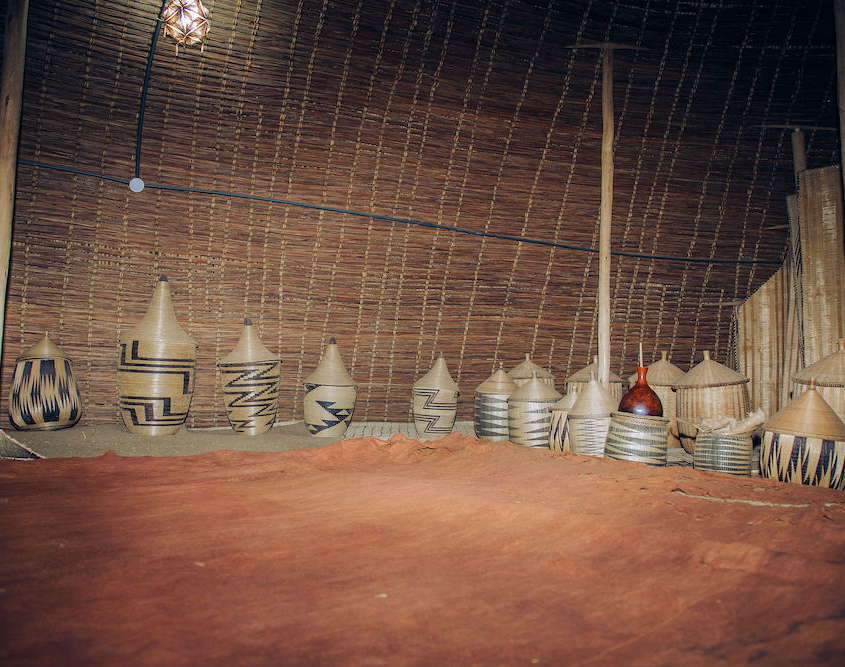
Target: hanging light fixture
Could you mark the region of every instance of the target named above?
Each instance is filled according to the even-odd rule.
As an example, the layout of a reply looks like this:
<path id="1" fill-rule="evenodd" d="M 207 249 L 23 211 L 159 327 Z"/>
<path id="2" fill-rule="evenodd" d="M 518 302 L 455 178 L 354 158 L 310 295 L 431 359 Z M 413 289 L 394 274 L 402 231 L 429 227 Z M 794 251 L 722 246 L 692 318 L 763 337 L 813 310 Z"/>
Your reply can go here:
<path id="1" fill-rule="evenodd" d="M 161 16 L 164 26 L 165 33 L 176 41 L 177 45 L 183 44 L 187 45 L 202 44 L 210 28 L 208 20 L 209 12 L 200 0 L 169 0 L 163 10 Z"/>

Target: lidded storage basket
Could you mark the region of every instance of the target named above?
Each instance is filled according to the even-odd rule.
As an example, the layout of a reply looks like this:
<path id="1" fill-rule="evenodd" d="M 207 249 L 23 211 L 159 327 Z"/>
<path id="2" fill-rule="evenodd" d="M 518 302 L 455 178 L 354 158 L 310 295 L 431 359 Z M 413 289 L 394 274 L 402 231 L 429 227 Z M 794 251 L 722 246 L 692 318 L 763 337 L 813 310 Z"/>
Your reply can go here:
<path id="1" fill-rule="evenodd" d="M 21 430 L 55 430 L 70 427 L 77 423 L 81 415 L 81 400 L 73 374 L 71 361 L 58 346 L 53 343 L 45 332 L 44 338 L 17 357 L 14 368 L 9 401 L 9 418 L 15 428 Z"/>
<path id="2" fill-rule="evenodd" d="M 570 452 L 568 414 L 578 397 L 579 393 L 574 391 L 565 395 L 554 404 L 551 408 L 551 419 L 549 437 L 549 448 L 554 451 L 565 452 Z"/>
<path id="3" fill-rule="evenodd" d="M 357 386 L 343 363 L 336 340 L 332 336 L 314 372 L 304 380 L 304 422 L 310 434 L 319 437 L 339 437 L 345 433 L 352 418 L 357 395 Z"/>
<path id="4" fill-rule="evenodd" d="M 644 415 L 627 412 L 613 411 L 611 415 L 604 452 L 605 458 L 644 463 L 653 466 L 666 466 L 667 460 L 668 426 L 669 420 L 663 416 L 653 415 Z"/>
<path id="5" fill-rule="evenodd" d="M 229 422 L 235 432 L 250 435 L 259 435 L 269 431 L 275 420 L 278 406 L 281 359 L 264 346 L 253 326 L 251 319 L 247 316 L 239 339 L 234 349 L 217 363 L 220 376 L 224 401 Z"/>
<path id="6" fill-rule="evenodd" d="M 760 469 L 762 476 L 788 482 L 821 486 L 837 489 L 845 489 L 845 424 L 812 385 L 803 394 L 777 413 L 766 423 L 760 450 Z"/>
<path id="7" fill-rule="evenodd" d="M 567 417 L 570 449 L 573 453 L 604 457 L 604 451 L 611 415 L 616 409 L 618 400 L 595 379 L 591 379 L 584 390 L 580 392 Z"/>
<path id="8" fill-rule="evenodd" d="M 663 409 L 663 417 L 669 419 L 668 431 L 669 435 L 668 446 L 681 446 L 676 418 L 676 393 L 672 388 L 685 375 L 684 371 L 670 362 L 665 351 L 661 351 L 661 359 L 648 366 L 646 380 L 648 384 L 660 399 Z M 629 377 L 629 383 L 633 385 L 637 379 L 636 373 Z"/>
<path id="9" fill-rule="evenodd" d="M 524 446 L 545 448 L 549 446 L 549 437 L 551 417 L 551 407 L 562 397 L 555 389 L 539 378 L 533 376 L 528 382 L 517 389 L 508 399 L 509 441 Z"/>
<path id="10" fill-rule="evenodd" d="M 508 398 L 518 388 L 501 367 L 486 380 L 476 387 L 474 401 L 474 429 L 477 437 L 495 441 L 507 441 L 509 437 L 508 414 Z"/>
<path id="11" fill-rule="evenodd" d="M 452 432 L 457 412 L 458 386 L 449 373 L 442 351 L 430 370 L 413 385 L 413 398 L 412 407 L 417 435 L 421 440 L 440 438 Z"/>
<path id="12" fill-rule="evenodd" d="M 794 375 L 793 380 L 801 391 L 813 382 L 818 393 L 828 404 L 842 421 L 845 422 L 845 339 L 841 339 L 837 351 L 807 367 Z"/>
<path id="13" fill-rule="evenodd" d="M 508 377 L 519 387 L 525 385 L 535 377 L 540 381 L 549 386 L 554 388 L 555 381 L 553 375 L 548 371 L 538 365 L 530 359 L 530 355 L 526 353 L 525 358 L 522 362 L 507 372 Z"/>
<path id="14" fill-rule="evenodd" d="M 119 345 L 118 376 L 118 404 L 124 423 L 130 432 L 146 435 L 168 435 L 177 432 L 187 417 L 194 389 L 197 344 L 179 325 L 174 312 L 169 283 L 165 275 L 161 275 L 155 286 L 151 302 L 145 315 L 138 325 L 121 338 Z"/>
<path id="15" fill-rule="evenodd" d="M 682 446 L 689 453 L 694 453 L 696 436 L 698 430 L 694 423 L 702 418 L 731 417 L 741 421 L 749 411 L 748 378 L 725 366 L 711 359 L 709 351 L 705 350 L 703 354 L 704 359 L 687 373 L 673 385 L 676 391 L 676 417 Z"/>
<path id="16" fill-rule="evenodd" d="M 573 391 L 579 392 L 583 392 L 591 380 L 598 377 L 599 373 L 598 364 L 598 356 L 594 355 L 592 363 L 569 376 L 566 381 L 566 392 L 567 394 Z M 611 371 L 608 378 L 608 388 L 606 389 L 614 399 L 617 405 L 622 396 L 622 379 Z"/>

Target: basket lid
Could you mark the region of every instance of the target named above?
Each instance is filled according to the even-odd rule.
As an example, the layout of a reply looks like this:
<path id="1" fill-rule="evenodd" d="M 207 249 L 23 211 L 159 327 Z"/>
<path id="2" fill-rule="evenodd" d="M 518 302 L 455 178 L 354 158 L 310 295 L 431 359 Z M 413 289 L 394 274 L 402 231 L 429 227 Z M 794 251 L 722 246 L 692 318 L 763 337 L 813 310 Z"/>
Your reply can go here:
<path id="1" fill-rule="evenodd" d="M 668 360 L 666 351 L 661 351 L 661 359 L 653 363 L 647 367 L 647 372 L 646 379 L 649 385 L 653 387 L 658 386 L 673 386 L 684 376 L 685 372 Z M 635 373 L 629 377 L 629 383 L 633 385 L 637 380 L 637 374 Z"/>
<path id="2" fill-rule="evenodd" d="M 764 430 L 774 432 L 800 436 L 818 437 L 824 439 L 838 441 L 845 441 L 845 425 L 830 406 L 811 384 L 804 393 L 773 416 L 764 426 Z"/>
<path id="3" fill-rule="evenodd" d="M 448 370 L 443 352 L 441 352 L 435 361 L 430 370 L 422 377 L 414 383 L 413 388 L 432 388 L 459 391 L 458 385 L 451 376 Z"/>
<path id="4" fill-rule="evenodd" d="M 510 395 L 517 389 L 517 385 L 510 378 L 501 366 L 488 378 L 475 388 L 475 392 L 482 394 L 505 395 Z"/>
<path id="5" fill-rule="evenodd" d="M 680 379 L 671 386 L 678 388 L 705 387 L 715 387 L 742 384 L 749 382 L 748 378 L 722 364 L 711 359 L 709 350 L 704 350 L 703 355 L 703 360 L 680 378 Z"/>
<path id="6" fill-rule="evenodd" d="M 808 366 L 793 376 L 795 382 L 801 384 L 809 384 L 815 379 L 815 386 L 830 386 L 845 387 L 845 339 L 840 339 L 839 344 L 839 349 L 835 352 Z"/>
<path id="7" fill-rule="evenodd" d="M 165 340 L 176 343 L 189 343 L 196 346 L 196 343 L 178 323 L 172 303 L 170 287 L 166 274 L 162 274 L 156 283 L 148 309 L 141 322 L 126 335 L 126 340 Z"/>
<path id="8" fill-rule="evenodd" d="M 29 359 L 46 358 L 67 358 L 60 347 L 53 343 L 46 331 L 44 337 L 17 357 L 17 361 L 21 361 Z"/>
<path id="9" fill-rule="evenodd" d="M 579 391 L 573 390 L 561 397 L 551 408 L 552 411 L 569 411 L 579 396 Z"/>
<path id="10" fill-rule="evenodd" d="M 569 412 L 569 416 L 578 418 L 583 417 L 609 417 L 611 413 L 616 410 L 618 406 L 618 402 L 608 390 L 600 383 L 596 379 L 591 378 L 584 389 L 580 392 L 577 399 L 572 406 Z"/>
<path id="11" fill-rule="evenodd" d="M 571 382 L 587 383 L 593 378 L 598 377 L 598 356 L 594 354 L 592 363 L 569 376 L 566 381 Z M 622 378 L 610 371 L 608 379 L 609 383 L 622 383 Z"/>
<path id="12" fill-rule="evenodd" d="M 275 355 L 267 348 L 262 343 L 253 325 L 250 317 L 244 317 L 244 325 L 239 339 L 233 350 L 223 358 L 219 360 L 218 364 L 222 365 L 235 364 L 244 364 L 252 362 L 279 361 L 279 357 Z"/>
<path id="13" fill-rule="evenodd" d="M 335 386 L 355 386 L 354 380 L 348 372 L 343 362 L 338 346 L 334 337 L 331 337 L 321 358 L 316 368 L 304 381 L 304 383 Z"/>
<path id="14" fill-rule="evenodd" d="M 532 378 L 532 373 L 536 373 L 536 378 L 549 378 L 553 379 L 553 375 L 548 371 L 544 369 L 530 359 L 530 354 L 526 352 L 525 358 L 522 362 L 506 373 L 511 380 L 526 380 Z"/>
<path id="15" fill-rule="evenodd" d="M 552 403 L 561 398 L 561 394 L 548 384 L 539 378 L 536 373 L 533 373 L 530 380 L 524 384 L 511 394 L 508 400 L 510 402 L 548 402 Z"/>

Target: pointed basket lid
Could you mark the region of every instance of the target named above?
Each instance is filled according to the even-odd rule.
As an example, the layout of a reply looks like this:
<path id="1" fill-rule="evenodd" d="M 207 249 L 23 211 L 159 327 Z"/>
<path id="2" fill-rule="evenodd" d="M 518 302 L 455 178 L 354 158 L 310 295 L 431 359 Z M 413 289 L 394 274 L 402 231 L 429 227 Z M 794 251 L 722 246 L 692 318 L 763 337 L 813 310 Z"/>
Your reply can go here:
<path id="1" fill-rule="evenodd" d="M 714 387 L 727 386 L 747 383 L 750 379 L 737 372 L 711 359 L 709 350 L 704 350 L 703 355 L 703 360 L 672 385 L 675 388 Z"/>
<path id="2" fill-rule="evenodd" d="M 536 373 L 533 373 L 530 380 L 520 387 L 510 395 L 508 402 L 546 402 L 553 403 L 561 398 L 561 394 L 547 383 L 538 378 Z"/>
<path id="3" fill-rule="evenodd" d="M 475 388 L 475 393 L 497 395 L 506 395 L 510 396 L 517 388 L 516 383 L 511 380 L 505 371 L 501 367 L 492 374 L 492 375 Z"/>
<path id="4" fill-rule="evenodd" d="M 661 351 L 661 359 L 653 363 L 647 367 L 646 381 L 651 387 L 660 386 L 673 386 L 682 379 L 685 373 L 684 371 L 670 362 L 667 357 L 667 352 Z M 634 373 L 629 378 L 630 385 L 636 383 L 638 374 Z"/>
<path id="5" fill-rule="evenodd" d="M 126 335 L 126 340 L 139 340 L 154 341 L 165 340 L 176 343 L 189 343 L 196 346 L 196 343 L 178 323 L 172 303 L 170 288 L 167 276 L 162 273 L 157 282 L 148 309 L 141 322 Z"/>
<path id="6" fill-rule="evenodd" d="M 552 411 L 564 411 L 568 412 L 572 407 L 576 401 L 579 395 L 579 391 L 571 391 L 566 394 L 554 404 L 551 408 Z"/>
<path id="7" fill-rule="evenodd" d="M 815 437 L 829 440 L 840 441 L 845 441 L 845 425 L 830 406 L 811 384 L 804 393 L 773 416 L 764 426 L 764 430 L 791 435 Z"/>
<path id="8" fill-rule="evenodd" d="M 342 360 L 336 340 L 333 336 L 329 341 L 323 354 L 314 372 L 306 378 L 304 382 L 310 384 L 314 384 L 336 386 L 356 386 L 354 380 L 348 372 Z"/>
<path id="9" fill-rule="evenodd" d="M 413 388 L 425 388 L 442 389 L 455 391 L 459 391 L 458 386 L 449 373 L 443 353 L 441 352 L 431 368 L 426 374 L 414 383 Z"/>
<path id="10" fill-rule="evenodd" d="M 582 418 L 592 417 L 596 418 L 609 417 L 612 412 L 617 410 L 618 402 L 603 385 L 593 378 L 591 378 L 584 389 L 579 395 L 569 412 L 569 417 Z"/>
<path id="11" fill-rule="evenodd" d="M 279 361 L 279 357 L 275 355 L 267 348 L 263 344 L 253 326 L 251 318 L 247 317 L 244 320 L 244 325 L 239 339 L 234 349 L 217 363 L 220 365 L 243 364 L 254 362 Z"/>
<path id="12" fill-rule="evenodd" d="M 809 384 L 815 379 L 815 386 L 826 386 L 845 387 L 845 339 L 840 339 L 839 344 L 839 350 L 808 366 L 794 375 L 793 380 L 800 384 Z"/>
<path id="13" fill-rule="evenodd" d="M 46 331 L 44 337 L 17 357 L 17 361 L 41 358 L 67 358 L 60 347 L 53 343 Z"/>
<path id="14" fill-rule="evenodd" d="M 537 378 L 553 379 L 553 375 L 548 371 L 538 365 L 530 359 L 530 354 L 526 352 L 525 358 L 522 362 L 506 373 L 511 380 L 530 380 L 532 377 L 532 373 L 535 373 Z"/>
<path id="15" fill-rule="evenodd" d="M 598 377 L 598 356 L 594 354 L 592 363 L 569 376 L 566 381 L 569 382 L 588 383 L 592 379 Z M 608 379 L 609 383 L 620 383 L 621 385 L 622 380 L 619 376 L 610 371 Z"/>

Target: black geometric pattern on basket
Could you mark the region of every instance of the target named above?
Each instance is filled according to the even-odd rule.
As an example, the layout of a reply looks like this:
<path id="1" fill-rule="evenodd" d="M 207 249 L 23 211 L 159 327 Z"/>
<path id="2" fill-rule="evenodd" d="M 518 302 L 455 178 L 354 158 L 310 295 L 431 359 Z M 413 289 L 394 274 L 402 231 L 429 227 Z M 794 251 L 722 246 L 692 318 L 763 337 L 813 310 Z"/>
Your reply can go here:
<path id="1" fill-rule="evenodd" d="M 509 436 L 507 408 L 507 396 L 487 395 L 476 396 L 474 418 L 476 436 L 481 437 L 505 437 Z"/>
<path id="2" fill-rule="evenodd" d="M 425 401 L 419 410 L 414 410 L 414 421 L 425 424 L 421 435 L 447 435 L 453 431 L 457 405 L 457 397 L 452 391 L 451 398 L 444 401 L 436 400 L 441 393 L 439 389 L 413 388 L 414 396 L 425 397 Z M 431 410 L 442 414 L 423 414 L 421 410 Z M 448 397 L 451 393 L 445 392 L 444 396 Z"/>
<path id="3" fill-rule="evenodd" d="M 57 371 L 54 359 L 40 359 L 38 373 L 33 373 L 34 360 L 27 360 L 15 369 L 10 400 L 10 420 L 16 428 L 23 428 L 40 423 L 48 423 L 63 421 L 71 425 L 79 419 L 81 408 L 77 391 L 71 389 L 72 367 L 70 361 L 63 359 L 62 371 Z"/>
<path id="4" fill-rule="evenodd" d="M 266 425 L 268 421 L 273 422 L 277 413 L 278 401 L 279 375 L 275 372 L 279 365 L 278 361 L 250 362 L 248 364 L 219 364 L 223 381 L 223 392 L 231 424 L 235 432 Z M 246 414 L 240 412 L 240 418 L 233 418 L 233 410 L 237 408 L 255 408 Z"/>
<path id="5" fill-rule="evenodd" d="M 306 423 L 307 428 L 311 434 L 315 434 L 343 423 L 351 420 L 353 412 L 348 407 L 334 408 L 335 402 L 329 401 L 317 400 L 316 403 L 327 413 L 328 417 L 324 416 L 321 420 L 322 424 L 310 423 Z"/>
<path id="6" fill-rule="evenodd" d="M 168 358 L 142 357 L 139 353 L 139 341 L 133 340 L 129 357 L 127 357 L 127 343 L 120 343 L 120 356 L 118 366 L 118 371 L 128 373 L 153 374 L 170 374 L 183 376 L 182 387 L 182 395 L 193 393 L 193 383 L 196 360 L 192 358 Z"/>
<path id="7" fill-rule="evenodd" d="M 779 433 L 775 432 L 765 437 L 771 437 L 770 446 L 761 448 L 761 471 L 765 476 L 785 482 L 792 482 L 793 478 L 800 479 L 802 484 L 822 486 L 837 489 L 845 489 L 845 464 L 841 445 L 837 448 L 836 441 L 817 438 L 811 439 L 820 446 L 818 461 L 814 469 L 810 469 L 810 463 L 813 447 L 808 446 L 808 438 L 804 436 L 785 436 L 782 443 Z M 793 439 L 788 458 L 783 448 L 788 447 L 789 439 Z"/>
<path id="8" fill-rule="evenodd" d="M 550 403 L 527 403 L 522 409 L 509 411 L 509 429 L 511 442 L 534 447 L 548 447 L 548 442 L 551 420 Z"/>
<path id="9" fill-rule="evenodd" d="M 138 426 L 157 426 L 183 424 L 189 411 L 171 413 L 171 397 L 121 396 L 118 401 L 120 410 L 128 415 L 133 425 Z"/>

